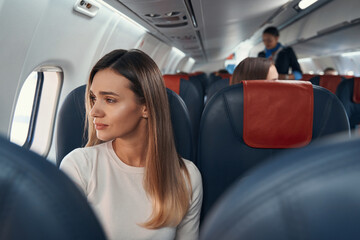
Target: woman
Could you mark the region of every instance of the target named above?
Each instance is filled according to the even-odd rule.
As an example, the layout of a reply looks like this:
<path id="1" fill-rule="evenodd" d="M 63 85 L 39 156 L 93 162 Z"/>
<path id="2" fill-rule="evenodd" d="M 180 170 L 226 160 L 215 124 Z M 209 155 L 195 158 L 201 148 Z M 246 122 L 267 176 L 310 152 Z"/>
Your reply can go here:
<path id="1" fill-rule="evenodd" d="M 267 58 L 275 62 L 275 65 L 279 74 L 279 79 L 283 80 L 292 79 L 298 80 L 302 78 L 302 71 L 300 66 L 297 60 L 297 58 L 292 48 L 283 46 L 282 44 L 278 42 L 279 38 L 279 33 L 276 27 L 267 27 L 263 32 L 262 38 L 265 46 L 265 50 L 259 53 L 257 57 L 262 57 Z M 289 70 L 291 68 L 293 74 L 289 74 Z"/>
<path id="2" fill-rule="evenodd" d="M 243 80 L 277 80 L 278 78 L 278 74 L 275 66 L 271 60 L 263 58 L 254 58 L 248 57 L 239 63 L 237 67 L 235 68 L 230 84 L 231 85 L 240 83 Z"/>
<path id="3" fill-rule="evenodd" d="M 200 210 L 202 201 L 202 186 L 200 173 L 193 163 L 179 157 L 175 147 L 167 96 L 161 73 L 153 60 L 144 53 L 138 50 L 115 50 L 106 55 L 96 63 L 91 72 L 86 91 L 86 110 L 88 118 L 88 141 L 86 147 L 77 149 L 68 154 L 62 162 L 60 168 L 68 174 L 86 195 L 88 200 L 97 214 L 107 234 L 109 239 L 198 239 L 198 234 Z"/>

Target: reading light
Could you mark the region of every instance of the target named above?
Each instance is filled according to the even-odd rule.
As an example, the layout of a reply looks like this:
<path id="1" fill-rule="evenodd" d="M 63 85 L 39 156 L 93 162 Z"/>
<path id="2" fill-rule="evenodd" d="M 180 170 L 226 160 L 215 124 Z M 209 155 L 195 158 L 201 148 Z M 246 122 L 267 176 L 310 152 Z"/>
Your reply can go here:
<path id="1" fill-rule="evenodd" d="M 298 5 L 301 10 L 303 10 L 310 6 L 319 0 L 303 0 L 301 1 L 300 1 Z"/>

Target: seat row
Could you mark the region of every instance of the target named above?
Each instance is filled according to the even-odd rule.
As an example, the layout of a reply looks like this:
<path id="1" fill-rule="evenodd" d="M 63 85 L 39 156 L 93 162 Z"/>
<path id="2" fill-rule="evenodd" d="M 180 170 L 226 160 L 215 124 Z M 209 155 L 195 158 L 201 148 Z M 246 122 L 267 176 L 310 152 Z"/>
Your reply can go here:
<path id="1" fill-rule="evenodd" d="M 234 185 L 231 189 L 208 216 L 202 229 L 201 239 L 228 239 L 249 238 L 286 239 L 290 233 L 294 236 L 304 236 L 308 239 L 323 239 L 340 238 L 345 235 L 350 239 L 358 239 L 360 235 L 357 222 L 360 218 L 357 185 L 359 178 L 359 139 L 339 142 L 333 140 L 323 145 L 311 144 L 317 139 L 339 132 L 345 132 L 344 138 L 349 138 L 349 124 L 343 106 L 335 96 L 323 88 L 299 81 L 293 82 L 246 81 L 241 84 L 222 89 L 210 100 L 205 109 L 201 120 L 197 163 L 202 174 L 204 190 L 203 215 L 207 215 L 209 210 L 230 185 Z M 105 239 L 104 233 L 87 203 L 85 199 L 66 176 L 42 158 L 0 138 L 0 173 L 3 213 L 2 238 L 10 239 Z M 62 107 L 59 115 L 69 117 L 73 116 L 75 110 L 81 112 L 77 107 L 83 106 L 83 95 L 85 91 L 83 86 L 69 94 Z M 71 132 L 71 126 L 78 123 L 70 121 L 58 127 L 57 151 L 69 142 L 60 139 L 68 136 L 70 142 L 75 133 L 64 136 L 61 132 Z M 183 108 L 184 104 L 178 95 L 169 90 L 168 95 L 171 108 Z M 176 129 L 186 114 L 186 107 L 183 113 L 171 111 L 175 135 L 179 134 Z M 292 148 L 307 148 L 294 151 L 278 157 L 278 154 Z M 177 147 L 187 145 L 186 140 L 179 140 Z M 84 142 L 80 133 L 78 147 Z M 68 112 L 66 108 L 71 108 L 73 112 Z M 298 228 L 299 224 L 306 227 Z"/>
<path id="2" fill-rule="evenodd" d="M 177 150 L 181 156 L 193 161 L 202 173 L 204 190 L 203 215 L 204 217 L 217 199 L 238 177 L 243 176 L 251 169 L 260 164 L 270 157 L 290 148 L 297 148 L 305 146 L 319 138 L 340 132 L 349 132 L 349 123 L 344 107 L 336 96 L 325 89 L 304 81 L 275 81 L 251 80 L 225 88 L 216 93 L 206 105 L 202 114 L 199 129 L 199 136 L 196 142 L 194 139 L 188 110 L 183 101 L 175 92 L 168 90 L 168 95 L 173 128 Z M 84 129 L 85 110 L 78 107 L 84 105 L 85 85 L 73 91 L 66 99 L 59 113 L 56 148 L 58 166 L 64 156 L 74 148 L 83 146 L 86 141 L 83 132 L 79 133 L 77 138 L 74 137 L 75 129 Z M 79 115 L 73 114 L 78 111 Z"/>

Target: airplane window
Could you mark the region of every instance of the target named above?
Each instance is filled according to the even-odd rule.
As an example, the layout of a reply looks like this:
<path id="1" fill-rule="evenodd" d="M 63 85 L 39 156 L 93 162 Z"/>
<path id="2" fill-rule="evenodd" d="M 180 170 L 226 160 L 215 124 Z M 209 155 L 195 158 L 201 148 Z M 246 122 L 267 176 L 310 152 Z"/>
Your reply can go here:
<path id="1" fill-rule="evenodd" d="M 58 68 L 46 67 L 32 73 L 26 80 L 22 88 L 18 99 L 11 129 L 11 135 L 10 140 L 43 156 L 47 156 L 50 148 L 53 131 L 54 122 L 55 118 L 63 76 L 62 71 Z"/>
<path id="2" fill-rule="evenodd" d="M 35 93 L 38 80 L 39 76 L 38 77 L 38 72 L 32 72 L 29 76 L 25 81 L 23 86 L 20 92 L 15 110 L 15 112 L 12 123 L 10 138 L 11 141 L 21 146 L 25 144 L 26 139 L 28 135 L 30 122 L 32 113 Z"/>

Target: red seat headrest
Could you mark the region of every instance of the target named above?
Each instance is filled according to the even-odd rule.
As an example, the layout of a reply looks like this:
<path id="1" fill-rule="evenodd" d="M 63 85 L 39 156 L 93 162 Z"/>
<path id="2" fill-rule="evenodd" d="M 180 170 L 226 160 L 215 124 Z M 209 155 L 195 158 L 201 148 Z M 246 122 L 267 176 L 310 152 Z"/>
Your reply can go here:
<path id="1" fill-rule="evenodd" d="M 354 80 L 354 84 L 353 99 L 354 102 L 360 104 L 360 77 L 355 77 Z"/>
<path id="2" fill-rule="evenodd" d="M 167 75 L 163 75 L 164 82 L 166 87 L 169 89 L 170 89 L 175 92 L 179 95 L 180 95 L 180 80 L 183 79 L 179 76 L 181 75 L 175 75 L 165 74 Z"/>
<path id="3" fill-rule="evenodd" d="M 308 74 L 304 74 L 303 73 L 302 78 L 301 80 L 306 81 L 308 81 L 312 78 L 318 75 Z"/>
<path id="4" fill-rule="evenodd" d="M 336 92 L 336 90 L 342 79 L 342 77 L 338 75 L 321 75 L 320 78 L 319 84 L 320 86 L 325 88 L 329 90 L 333 93 L 335 94 Z"/>
<path id="5" fill-rule="evenodd" d="M 305 146 L 310 143 L 312 137 L 314 101 L 313 94 L 313 88 L 311 82 L 301 81 L 288 81 L 256 80 L 250 80 L 248 81 L 243 81 L 244 100 L 243 129 L 243 137 L 244 141 L 248 146 L 256 148 L 293 148 Z"/>

